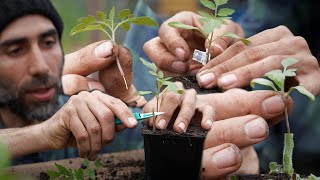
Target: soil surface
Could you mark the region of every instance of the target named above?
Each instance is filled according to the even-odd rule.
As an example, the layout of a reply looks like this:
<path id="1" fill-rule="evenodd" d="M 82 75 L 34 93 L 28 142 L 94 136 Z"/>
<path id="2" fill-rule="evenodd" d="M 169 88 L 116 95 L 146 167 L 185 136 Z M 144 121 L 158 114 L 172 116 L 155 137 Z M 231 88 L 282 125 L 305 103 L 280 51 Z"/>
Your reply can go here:
<path id="1" fill-rule="evenodd" d="M 260 175 L 238 175 L 230 176 L 226 179 L 231 180 L 270 180 L 268 179 L 277 180 L 290 180 L 290 176 L 287 174 L 262 174 Z"/>
<path id="2" fill-rule="evenodd" d="M 181 82 L 184 86 L 184 88 L 189 89 L 191 89 L 192 88 L 196 90 L 198 94 L 202 94 L 215 93 L 221 92 L 221 90 L 217 88 L 209 89 L 205 89 L 200 87 L 198 84 L 195 76 L 186 76 L 184 77 L 176 77 L 172 80 L 174 81 L 178 81 Z"/>
<path id="3" fill-rule="evenodd" d="M 101 180 L 107 179 L 110 180 L 140 180 L 144 179 L 145 172 L 144 163 L 144 150 L 132 150 L 134 151 L 119 152 L 99 155 L 98 159 L 99 158 L 103 166 L 102 168 L 96 168 L 96 179 Z M 83 159 L 79 158 L 73 158 L 69 159 L 39 163 L 29 164 L 10 167 L 9 170 L 11 173 L 24 175 L 43 180 L 50 179 L 46 172 L 49 170 L 56 170 L 54 164 L 55 163 L 62 165 L 68 168 L 77 169 L 81 166 Z"/>

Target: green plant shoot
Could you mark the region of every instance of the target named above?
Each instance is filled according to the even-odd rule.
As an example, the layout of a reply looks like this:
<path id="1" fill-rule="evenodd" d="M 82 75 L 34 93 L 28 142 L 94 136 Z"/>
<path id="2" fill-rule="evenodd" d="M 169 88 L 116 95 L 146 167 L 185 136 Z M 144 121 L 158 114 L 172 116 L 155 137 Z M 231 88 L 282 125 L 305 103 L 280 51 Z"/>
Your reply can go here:
<path id="1" fill-rule="evenodd" d="M 255 79 L 251 81 L 251 85 L 253 88 L 255 84 L 259 84 L 270 87 L 275 91 L 279 92 L 284 98 L 286 102 L 289 95 L 295 89 L 302 94 L 303 94 L 310 98 L 310 100 L 314 101 L 315 97 L 306 89 L 302 86 L 291 87 L 288 92 L 285 92 L 285 81 L 286 77 L 292 77 L 296 76 L 296 69 L 289 69 L 288 67 L 295 64 L 299 62 L 299 60 L 295 58 L 285 58 L 281 63 L 283 67 L 283 71 L 281 70 L 274 70 L 267 73 L 264 75 L 269 79 L 259 78 Z M 290 127 L 288 117 L 288 111 L 286 106 L 285 111 L 285 119 L 286 123 L 287 133 L 285 133 L 284 145 L 283 158 L 283 171 L 291 176 L 291 178 L 294 173 L 292 162 L 292 154 L 294 146 L 293 135 L 290 131 Z M 276 172 L 281 172 L 282 167 L 277 164 L 270 164 L 270 170 Z"/>
<path id="2" fill-rule="evenodd" d="M 156 104 L 156 111 L 159 111 L 161 102 L 160 100 L 164 95 L 166 92 L 170 91 L 182 94 L 183 90 L 178 89 L 177 85 L 173 82 L 171 81 L 172 77 L 165 77 L 163 72 L 158 70 L 157 66 L 153 63 L 151 63 L 146 60 L 142 58 L 140 58 L 140 60 L 144 65 L 150 69 L 149 73 L 154 76 L 155 76 L 156 80 L 157 87 L 157 91 L 156 92 L 150 91 L 138 91 L 137 94 L 142 95 L 146 95 L 151 94 L 155 96 L 157 101 Z M 161 90 L 164 88 L 165 88 L 162 93 L 161 94 Z M 153 126 L 153 130 L 155 130 L 155 126 Z"/>
<path id="3" fill-rule="evenodd" d="M 94 168 L 90 167 L 90 162 L 88 159 L 84 159 L 80 168 L 76 169 L 73 169 L 65 167 L 56 163 L 55 164 L 56 169 L 57 167 L 57 171 L 49 170 L 47 172 L 51 180 L 62 179 L 79 180 L 83 180 L 84 178 L 84 176 L 86 176 L 91 179 L 95 179 L 96 178 L 96 174 L 95 173 Z M 101 168 L 102 166 L 101 162 L 98 160 L 97 159 L 94 163 L 94 167 L 97 168 Z"/>
<path id="4" fill-rule="evenodd" d="M 228 37 L 240 40 L 241 41 L 246 45 L 250 45 L 251 43 L 250 41 L 244 38 L 242 38 L 235 34 L 230 32 L 227 32 L 221 36 L 215 37 L 213 37 L 215 29 L 219 29 L 222 25 L 227 25 L 226 19 L 227 20 L 231 18 L 230 16 L 235 12 L 233 9 L 227 8 L 221 8 L 219 7 L 228 3 L 228 0 L 200 0 L 201 4 L 207 8 L 210 10 L 208 11 L 213 11 L 213 13 L 209 13 L 202 11 L 198 11 L 198 14 L 202 17 L 198 20 L 202 23 L 202 27 L 200 28 L 192 26 L 179 22 L 171 22 L 167 24 L 170 26 L 176 28 L 195 30 L 201 33 L 208 41 L 209 45 L 208 47 L 211 47 L 212 43 L 219 39 L 223 37 Z M 206 63 L 210 61 L 209 51 L 207 49 Z"/>
<path id="5" fill-rule="evenodd" d="M 71 30 L 70 35 L 74 35 L 81 32 L 87 31 L 100 30 L 108 37 L 106 38 L 116 42 L 116 33 L 119 28 L 129 32 L 131 22 L 132 23 L 137 25 L 154 26 L 158 26 L 157 22 L 151 18 L 146 16 L 137 17 L 128 9 L 122 10 L 116 17 L 115 7 L 113 6 L 108 15 L 101 11 L 96 11 L 96 17 L 90 15 L 86 17 L 81 18 L 77 21 L 80 23 Z M 127 89 L 128 89 L 127 81 L 126 80 L 120 63 L 118 57 L 116 61 L 119 71 L 122 76 Z"/>

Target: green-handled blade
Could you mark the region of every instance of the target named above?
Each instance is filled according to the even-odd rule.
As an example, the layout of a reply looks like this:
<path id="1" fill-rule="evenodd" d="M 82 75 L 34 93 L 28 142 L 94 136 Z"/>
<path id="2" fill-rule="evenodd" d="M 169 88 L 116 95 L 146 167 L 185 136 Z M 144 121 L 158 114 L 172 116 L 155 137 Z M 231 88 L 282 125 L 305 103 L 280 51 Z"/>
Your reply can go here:
<path id="1" fill-rule="evenodd" d="M 145 120 L 143 119 L 149 118 L 155 116 L 161 115 L 165 113 L 163 112 L 152 112 L 150 113 L 133 113 L 135 117 L 138 121 Z M 123 124 L 121 120 L 117 117 L 115 117 L 115 123 L 116 125 Z"/>

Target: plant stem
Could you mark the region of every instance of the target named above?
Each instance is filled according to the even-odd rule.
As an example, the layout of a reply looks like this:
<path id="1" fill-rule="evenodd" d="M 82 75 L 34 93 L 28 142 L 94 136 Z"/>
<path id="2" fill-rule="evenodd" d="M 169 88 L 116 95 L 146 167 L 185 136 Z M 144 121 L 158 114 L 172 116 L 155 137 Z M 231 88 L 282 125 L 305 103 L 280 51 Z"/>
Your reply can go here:
<path id="1" fill-rule="evenodd" d="M 117 65 L 121 75 L 123 78 L 126 88 L 127 89 L 129 89 L 127 83 L 125 76 L 125 75 L 122 68 L 118 57 L 117 56 L 116 63 L 117 61 Z M 112 30 L 112 39 L 115 43 L 115 32 L 116 31 Z M 112 28 L 113 26 L 113 21 L 112 23 Z"/>
<path id="2" fill-rule="evenodd" d="M 212 41 L 213 43 L 213 35 L 214 31 L 212 31 L 210 38 L 208 44 L 209 42 L 207 54 L 207 58 L 206 63 L 207 63 L 211 60 L 209 59 L 210 55 L 209 57 Z"/>
<path id="3" fill-rule="evenodd" d="M 288 174 L 292 177 L 292 176 L 294 172 L 292 160 L 293 149 L 294 147 L 293 134 L 291 133 L 285 133 L 284 146 L 283 158 L 283 162 L 284 172 Z"/>
<path id="4" fill-rule="evenodd" d="M 291 133 L 290 128 L 288 116 L 288 110 L 286 106 L 285 111 L 285 117 L 287 132 L 290 133 Z"/>

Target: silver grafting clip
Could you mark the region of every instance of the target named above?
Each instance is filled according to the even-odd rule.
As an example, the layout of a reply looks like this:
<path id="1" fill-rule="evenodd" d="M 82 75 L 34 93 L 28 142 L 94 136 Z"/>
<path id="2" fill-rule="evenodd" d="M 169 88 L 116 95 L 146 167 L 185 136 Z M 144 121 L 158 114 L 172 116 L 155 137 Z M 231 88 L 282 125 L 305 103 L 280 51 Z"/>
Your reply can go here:
<path id="1" fill-rule="evenodd" d="M 203 65 L 204 65 L 208 62 L 206 62 L 207 60 L 207 54 L 208 50 L 207 48 L 205 52 L 204 52 L 197 49 L 195 49 L 193 55 L 192 59 L 195 61 L 199 62 Z M 209 53 L 209 58 L 208 58 L 210 62 L 210 55 Z"/>

